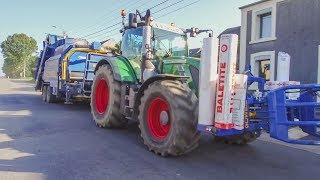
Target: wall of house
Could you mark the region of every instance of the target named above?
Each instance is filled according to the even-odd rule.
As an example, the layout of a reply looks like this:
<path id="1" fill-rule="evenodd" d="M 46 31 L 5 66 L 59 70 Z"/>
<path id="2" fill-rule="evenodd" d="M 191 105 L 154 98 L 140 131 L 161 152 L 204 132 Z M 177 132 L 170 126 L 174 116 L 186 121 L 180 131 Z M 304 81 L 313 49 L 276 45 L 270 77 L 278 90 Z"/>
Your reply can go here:
<path id="1" fill-rule="evenodd" d="M 247 12 L 247 16 L 246 57 L 246 65 L 250 64 L 250 56 L 252 54 L 264 51 L 275 51 L 276 55 L 275 63 L 277 63 L 277 57 L 279 50 L 290 54 L 291 58 L 291 65 L 290 80 L 300 81 L 303 83 L 316 83 L 318 76 L 318 48 L 320 44 L 320 0 L 286 0 L 278 3 L 277 4 L 276 40 L 260 43 L 250 44 L 251 39 L 252 11 Z M 275 71 L 275 76 L 276 78 L 277 71 Z"/>
<path id="2" fill-rule="evenodd" d="M 317 83 L 318 71 L 318 47 L 320 44 L 320 0 L 291 0 L 278 3 L 277 8 L 277 40 L 275 44 L 275 49 L 279 51 L 280 50 L 289 53 L 291 56 L 291 65 L 290 79 L 295 80 L 301 81 L 303 83 Z"/>

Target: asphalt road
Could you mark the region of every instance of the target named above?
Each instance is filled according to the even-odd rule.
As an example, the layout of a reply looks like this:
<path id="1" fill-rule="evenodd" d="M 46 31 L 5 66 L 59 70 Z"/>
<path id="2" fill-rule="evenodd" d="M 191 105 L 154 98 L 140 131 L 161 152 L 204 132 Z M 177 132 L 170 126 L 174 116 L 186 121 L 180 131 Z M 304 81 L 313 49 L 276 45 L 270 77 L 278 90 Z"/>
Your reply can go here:
<path id="1" fill-rule="evenodd" d="M 162 158 L 148 151 L 140 138 L 139 131 L 136 123 L 132 122 L 127 129 L 117 130 L 99 129 L 93 124 L 89 105 L 46 104 L 42 102 L 40 92 L 33 92 L 32 85 L 25 81 L 0 79 L 0 180 L 5 179 L 55 179 L 59 180 L 78 179 L 167 179 L 205 179 L 228 180 L 232 179 L 243 180 L 255 179 L 286 180 L 305 180 L 320 179 L 320 147 L 298 146 L 288 146 L 265 137 L 247 146 L 236 146 L 214 143 L 212 137 L 203 135 L 200 142 L 200 147 L 191 153 L 181 157 Z"/>

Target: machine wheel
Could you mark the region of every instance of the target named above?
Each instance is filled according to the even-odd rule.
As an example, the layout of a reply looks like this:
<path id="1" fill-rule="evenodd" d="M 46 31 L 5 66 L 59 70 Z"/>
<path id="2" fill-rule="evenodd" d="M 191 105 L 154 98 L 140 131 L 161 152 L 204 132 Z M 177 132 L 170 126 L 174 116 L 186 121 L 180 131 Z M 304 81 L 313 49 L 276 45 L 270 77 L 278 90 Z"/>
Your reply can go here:
<path id="1" fill-rule="evenodd" d="M 112 69 L 109 65 L 102 65 L 96 72 L 92 87 L 91 102 L 91 113 L 95 122 L 97 126 L 105 128 L 105 127 L 112 128 L 121 128 L 126 126 L 128 120 L 124 118 L 120 111 L 120 100 L 121 92 L 120 83 L 114 80 Z"/>
<path id="2" fill-rule="evenodd" d="M 140 123 L 139 127 L 141 131 L 141 136 L 144 140 L 144 144 L 148 146 L 149 150 L 157 154 L 164 156 L 170 155 L 175 156 L 181 155 L 191 151 L 197 147 L 200 134 L 197 130 L 197 118 L 193 112 L 196 107 L 197 98 L 189 88 L 178 81 L 166 80 L 162 81 L 157 81 L 151 84 L 144 92 L 139 109 L 139 113 L 138 118 Z"/>
<path id="3" fill-rule="evenodd" d="M 45 103 L 47 99 L 47 86 L 43 86 L 42 89 L 42 99 Z"/>
<path id="4" fill-rule="evenodd" d="M 50 90 L 50 86 L 46 86 L 46 102 L 49 103 L 54 103 L 56 99 L 56 96 L 51 93 Z"/>
<path id="5" fill-rule="evenodd" d="M 261 132 L 260 131 L 256 131 L 254 132 L 245 132 L 245 133 L 240 135 L 236 135 L 221 137 L 215 137 L 215 141 L 219 143 L 233 144 L 240 145 L 244 145 L 250 143 L 254 141 L 260 136 Z"/>

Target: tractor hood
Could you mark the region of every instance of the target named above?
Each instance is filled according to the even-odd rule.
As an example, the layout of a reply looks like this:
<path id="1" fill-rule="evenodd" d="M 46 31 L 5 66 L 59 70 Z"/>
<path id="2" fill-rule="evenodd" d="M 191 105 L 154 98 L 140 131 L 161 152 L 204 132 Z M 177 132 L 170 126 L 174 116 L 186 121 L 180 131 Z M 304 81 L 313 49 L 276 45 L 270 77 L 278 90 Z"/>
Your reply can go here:
<path id="1" fill-rule="evenodd" d="M 181 56 L 183 57 L 174 56 L 172 57 L 164 58 L 163 60 L 163 64 L 188 64 L 193 66 L 197 69 L 199 69 L 200 65 L 200 59 L 198 58 L 191 57 L 187 57 Z"/>
<path id="2" fill-rule="evenodd" d="M 181 75 L 190 77 L 186 82 L 191 90 L 197 95 L 198 95 L 199 80 L 199 78 L 200 58 L 188 57 L 170 57 L 168 58 L 163 59 L 162 73 L 165 74 Z"/>

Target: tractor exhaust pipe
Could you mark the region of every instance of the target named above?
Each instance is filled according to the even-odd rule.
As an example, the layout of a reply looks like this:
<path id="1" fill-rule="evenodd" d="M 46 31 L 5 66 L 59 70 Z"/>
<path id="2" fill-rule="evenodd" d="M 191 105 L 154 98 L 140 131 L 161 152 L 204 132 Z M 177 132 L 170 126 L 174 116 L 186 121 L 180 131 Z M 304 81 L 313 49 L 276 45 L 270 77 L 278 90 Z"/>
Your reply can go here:
<path id="1" fill-rule="evenodd" d="M 153 55 L 151 46 L 151 42 L 152 30 L 151 25 L 152 19 L 151 15 L 150 10 L 147 10 L 146 15 L 142 18 L 145 22 L 145 26 L 143 28 L 143 39 L 142 48 L 141 52 L 142 52 L 141 71 L 141 81 L 143 82 L 149 78 L 155 75 L 154 68 L 155 70 L 155 66 L 152 64 L 151 60 L 153 59 Z"/>

